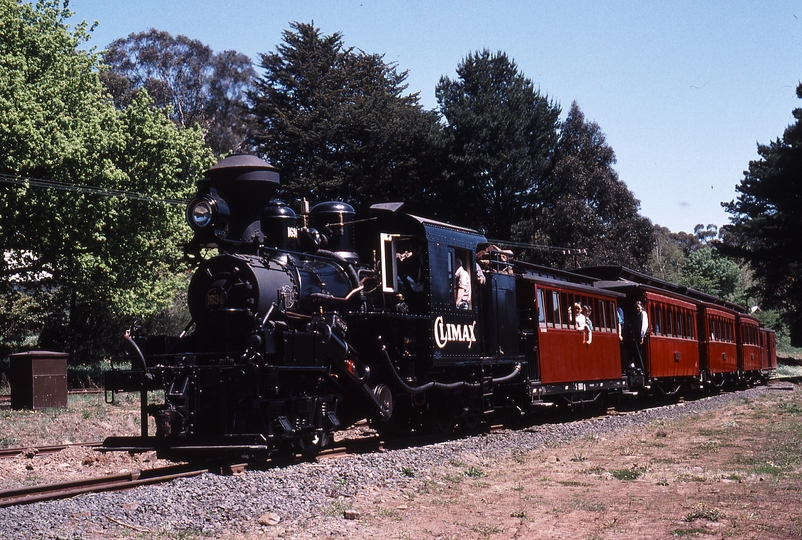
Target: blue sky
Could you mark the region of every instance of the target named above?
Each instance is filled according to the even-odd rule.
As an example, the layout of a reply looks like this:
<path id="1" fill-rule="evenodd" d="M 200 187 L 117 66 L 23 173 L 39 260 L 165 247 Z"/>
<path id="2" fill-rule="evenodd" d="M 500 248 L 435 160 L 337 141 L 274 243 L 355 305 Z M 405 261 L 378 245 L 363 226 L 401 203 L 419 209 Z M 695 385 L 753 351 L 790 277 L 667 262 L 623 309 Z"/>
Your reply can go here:
<path id="1" fill-rule="evenodd" d="M 367 0 L 219 1 L 195 0 L 70 0 L 76 20 L 99 21 L 91 43 L 102 48 L 115 39 L 153 27 L 200 40 L 217 52 L 231 49 L 247 54 L 258 64 L 258 53 L 273 52 L 292 21 L 313 22 L 326 35 L 341 31 L 345 45 L 384 55 L 386 60 L 409 72 L 409 92 L 418 92 L 425 108 L 436 108 L 435 87 L 441 76 L 456 78 L 456 67 L 468 53 L 484 49 L 503 51 L 516 62 L 520 71 L 566 112 L 575 100 L 588 120 L 597 122 L 617 155 L 616 171 L 641 203 L 641 214 L 674 231 L 692 231 L 696 223 L 722 225 L 730 221 L 720 202 L 732 200 L 750 160 L 757 159 L 756 144 L 773 142 L 793 120 L 791 110 L 802 105 L 794 91 L 802 76 L 802 1 L 595 1 L 415 0 L 399 1 Z"/>

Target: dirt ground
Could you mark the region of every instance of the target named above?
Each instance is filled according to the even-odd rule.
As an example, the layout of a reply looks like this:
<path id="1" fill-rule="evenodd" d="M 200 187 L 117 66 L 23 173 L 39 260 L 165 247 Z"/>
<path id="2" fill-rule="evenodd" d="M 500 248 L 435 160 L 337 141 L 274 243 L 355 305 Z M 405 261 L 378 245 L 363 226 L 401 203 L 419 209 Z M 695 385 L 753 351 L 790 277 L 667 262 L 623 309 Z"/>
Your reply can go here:
<path id="1" fill-rule="evenodd" d="M 422 478 L 416 489 L 394 493 L 376 489 L 347 501 L 333 502 L 331 510 L 348 509 L 357 523 L 334 534 L 351 538 L 445 539 L 630 539 L 705 538 L 774 539 L 802 538 L 802 468 L 802 391 L 798 385 L 791 390 L 771 389 L 755 400 L 742 399 L 714 413 L 644 427 L 607 438 L 590 438 L 534 452 L 515 454 L 513 459 L 496 462 L 472 455 L 454 456 L 448 464 Z M 312 522 L 306 528 L 278 528 L 272 536 L 312 538 L 322 530 Z"/>
<path id="2" fill-rule="evenodd" d="M 738 399 L 718 411 L 625 431 L 608 438 L 591 437 L 534 452 L 514 453 L 512 458 L 497 461 L 486 455 L 455 455 L 436 470 L 401 472 L 415 478 L 408 489 L 373 488 L 348 499 L 334 499 L 319 517 L 303 523 L 266 523 L 247 538 L 312 538 L 324 535 L 331 537 L 409 539 L 636 539 L 691 538 L 783 539 L 802 538 L 802 387 L 785 384 L 771 388 L 755 399 Z M 149 456 L 102 455 L 80 446 L 56 455 L 0 460 L 0 489 L 160 465 Z M 4 413 L 2 427 L 11 429 L 12 414 Z"/>

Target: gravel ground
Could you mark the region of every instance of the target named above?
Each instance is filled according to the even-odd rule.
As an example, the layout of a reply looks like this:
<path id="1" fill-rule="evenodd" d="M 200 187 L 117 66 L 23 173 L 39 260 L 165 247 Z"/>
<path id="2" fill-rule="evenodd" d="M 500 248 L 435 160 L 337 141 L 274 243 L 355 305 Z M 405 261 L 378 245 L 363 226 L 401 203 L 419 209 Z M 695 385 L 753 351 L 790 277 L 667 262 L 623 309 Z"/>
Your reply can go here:
<path id="1" fill-rule="evenodd" d="M 0 537 L 10 540 L 36 538 L 50 539 L 105 538 L 121 536 L 183 538 L 195 536 L 280 536 L 292 533 L 293 538 L 314 538 L 322 534 L 347 536 L 349 530 L 360 527 L 358 520 L 343 519 L 342 502 L 365 490 L 414 490 L 423 478 L 435 476 L 454 456 L 472 454 L 490 461 L 584 437 L 604 437 L 657 420 L 669 420 L 714 409 L 729 401 L 756 396 L 767 388 L 759 387 L 741 392 L 729 393 L 671 406 L 647 409 L 624 415 L 614 415 L 566 423 L 537 424 L 527 428 L 475 436 L 426 446 L 303 463 L 278 469 L 248 472 L 238 476 L 204 475 L 126 491 L 83 495 L 72 499 L 0 509 Z"/>

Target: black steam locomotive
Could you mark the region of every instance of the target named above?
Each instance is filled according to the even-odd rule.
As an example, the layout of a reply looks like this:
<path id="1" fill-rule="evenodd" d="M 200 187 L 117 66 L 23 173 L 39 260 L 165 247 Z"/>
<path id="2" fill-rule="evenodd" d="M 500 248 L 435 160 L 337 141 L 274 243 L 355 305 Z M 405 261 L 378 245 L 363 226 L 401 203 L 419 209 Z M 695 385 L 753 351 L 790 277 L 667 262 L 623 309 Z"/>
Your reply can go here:
<path id="1" fill-rule="evenodd" d="M 704 307 L 718 304 L 716 300 L 631 273 L 617 279 L 552 270 L 517 261 L 477 232 L 405 213 L 401 203 L 378 204 L 358 219 L 352 206 L 338 202 L 323 202 L 298 213 L 274 197 L 280 176 L 272 166 L 254 156 L 234 155 L 208 170 L 185 214 L 195 235 L 184 251 L 196 268 L 187 293 L 192 322 L 180 336 L 126 335 L 133 369 L 107 372 L 106 396 L 122 391 L 141 392 L 142 436 L 106 439 L 106 449 L 141 450 L 155 448 L 161 457 L 186 460 L 215 456 L 260 459 L 285 450 L 313 455 L 325 446 L 334 432 L 366 417 L 377 430 L 388 433 L 415 431 L 448 432 L 457 424 L 471 428 L 495 414 L 521 415 L 539 407 L 595 402 L 611 394 L 631 395 L 763 380 L 772 373 L 773 334 L 761 328 L 755 335 L 767 341 L 750 354 L 762 356 L 756 366 L 739 361 L 722 371 L 706 369 Z M 683 353 L 672 353 L 670 344 L 652 348 L 625 337 L 618 310 L 634 317 L 635 300 L 672 298 L 698 329 L 665 337 L 681 344 Z M 569 308 L 577 302 L 593 309 L 594 339 L 588 343 Z M 731 341 L 742 351 L 736 326 L 748 317 L 736 305 L 718 305 L 732 319 Z M 661 368 L 682 354 L 682 371 Z M 148 416 L 155 418 L 155 435 L 148 432 Z M 216 247 L 217 255 L 204 259 L 202 252 Z"/>

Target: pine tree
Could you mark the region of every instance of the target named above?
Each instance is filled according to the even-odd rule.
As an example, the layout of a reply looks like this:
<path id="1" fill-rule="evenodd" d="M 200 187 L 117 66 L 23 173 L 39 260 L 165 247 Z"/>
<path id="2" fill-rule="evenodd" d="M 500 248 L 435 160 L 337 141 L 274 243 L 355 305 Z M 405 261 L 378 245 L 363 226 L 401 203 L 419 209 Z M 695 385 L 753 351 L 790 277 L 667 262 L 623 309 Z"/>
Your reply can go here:
<path id="1" fill-rule="evenodd" d="M 724 253 L 746 259 L 754 270 L 763 307 L 779 309 L 791 324 L 791 340 L 793 345 L 802 345 L 802 235 L 799 230 L 802 219 L 802 107 L 792 110 L 795 122 L 787 127 L 782 137 L 766 145 L 758 144 L 759 160 L 751 161 L 743 179 L 737 187 L 737 200 L 722 204 L 731 216 L 731 223 L 723 227 L 723 244 L 719 247 Z M 796 89 L 797 97 L 802 98 L 802 83 Z"/>

